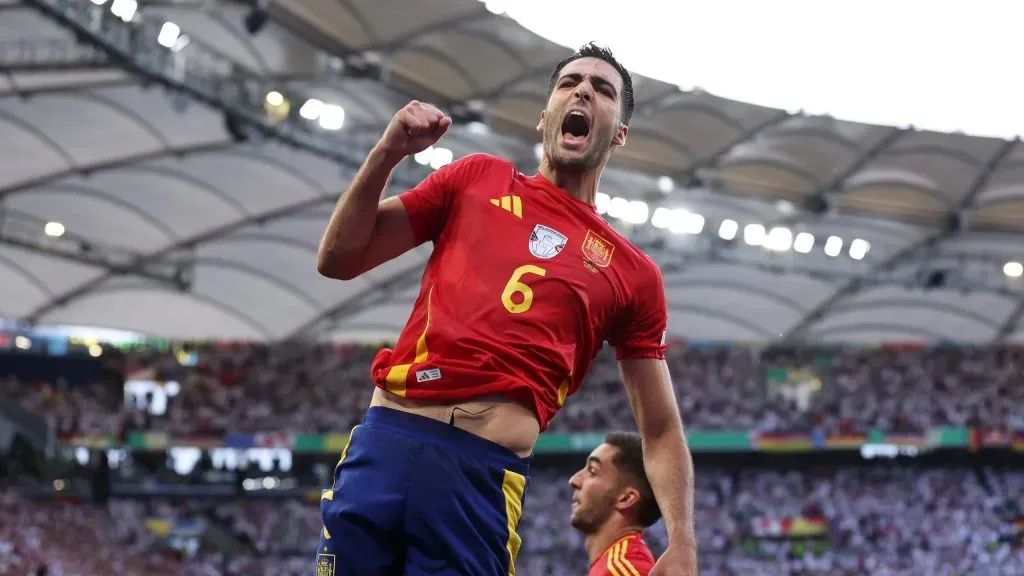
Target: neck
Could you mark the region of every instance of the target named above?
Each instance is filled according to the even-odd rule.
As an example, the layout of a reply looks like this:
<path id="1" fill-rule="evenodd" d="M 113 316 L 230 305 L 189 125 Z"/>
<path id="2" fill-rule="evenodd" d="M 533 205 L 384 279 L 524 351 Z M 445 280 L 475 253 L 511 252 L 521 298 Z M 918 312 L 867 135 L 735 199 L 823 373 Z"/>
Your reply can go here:
<path id="1" fill-rule="evenodd" d="M 594 205 L 602 167 L 582 172 L 571 172 L 564 170 L 560 170 L 551 163 L 546 155 L 542 160 L 538 172 L 546 179 L 554 185 L 580 200 Z"/>
<path id="2" fill-rule="evenodd" d="M 643 528 L 636 525 L 627 525 L 617 522 L 608 522 L 595 532 L 586 536 L 585 543 L 585 547 L 589 560 L 591 564 L 597 560 L 609 547 L 623 537 L 631 533 L 643 533 Z"/>

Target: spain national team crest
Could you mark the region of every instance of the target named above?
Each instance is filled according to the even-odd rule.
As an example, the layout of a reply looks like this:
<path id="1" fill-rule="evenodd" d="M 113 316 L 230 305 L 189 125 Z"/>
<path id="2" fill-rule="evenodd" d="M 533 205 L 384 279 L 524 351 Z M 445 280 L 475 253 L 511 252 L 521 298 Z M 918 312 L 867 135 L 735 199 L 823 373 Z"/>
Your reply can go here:
<path id="1" fill-rule="evenodd" d="M 538 258 L 550 259 L 558 254 L 565 248 L 567 241 L 567 237 L 553 229 L 543 225 L 537 224 L 530 235 L 529 248 L 531 253 Z"/>
<path id="2" fill-rule="evenodd" d="M 589 229 L 582 246 L 582 251 L 585 258 L 590 262 L 599 267 L 607 267 L 611 262 L 615 246 Z"/>
<path id="3" fill-rule="evenodd" d="M 335 576 L 335 560 L 336 558 L 334 554 L 321 554 L 323 553 L 317 555 L 316 564 L 316 576 Z"/>

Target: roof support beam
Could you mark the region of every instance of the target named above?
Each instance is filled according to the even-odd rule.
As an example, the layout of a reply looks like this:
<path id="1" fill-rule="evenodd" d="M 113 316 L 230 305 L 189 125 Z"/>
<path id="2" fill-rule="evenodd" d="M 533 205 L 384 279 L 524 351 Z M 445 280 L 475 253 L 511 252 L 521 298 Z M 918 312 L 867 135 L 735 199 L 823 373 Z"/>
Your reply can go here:
<path id="1" fill-rule="evenodd" d="M 12 40 L 0 41 L 0 70 L 7 73 L 30 72 L 53 72 L 88 69 L 105 69 L 115 67 L 106 54 L 92 47 L 80 45 L 71 38 L 66 39 L 50 38 L 20 38 Z"/>

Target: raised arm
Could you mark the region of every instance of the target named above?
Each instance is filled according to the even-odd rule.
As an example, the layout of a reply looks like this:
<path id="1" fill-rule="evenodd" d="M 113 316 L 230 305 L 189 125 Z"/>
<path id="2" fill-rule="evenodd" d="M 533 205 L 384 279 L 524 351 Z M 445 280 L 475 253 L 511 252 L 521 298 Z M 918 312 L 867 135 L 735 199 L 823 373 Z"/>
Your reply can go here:
<path id="1" fill-rule="evenodd" d="M 419 152 L 436 143 L 446 132 L 452 121 L 434 106 L 414 101 L 396 113 L 381 138 L 338 201 L 322 238 L 318 252 L 317 269 L 323 276 L 344 280 L 349 280 L 415 247 L 418 241 L 405 204 L 397 197 L 380 200 L 393 170 L 405 157 Z"/>
<path id="2" fill-rule="evenodd" d="M 668 369 L 665 360 L 652 358 L 626 358 L 619 361 L 621 373 L 643 442 L 645 468 L 668 531 L 669 545 L 650 576 L 696 576 L 697 570 L 694 524 L 694 471 Z"/>
<path id="3" fill-rule="evenodd" d="M 613 337 L 622 377 L 643 443 L 645 468 L 668 530 L 669 546 L 651 571 L 650 576 L 696 576 L 697 569 L 693 508 L 694 471 L 665 357 L 668 316 L 664 284 L 659 269 L 651 262 L 651 267 L 637 276 L 630 308 L 620 321 Z"/>

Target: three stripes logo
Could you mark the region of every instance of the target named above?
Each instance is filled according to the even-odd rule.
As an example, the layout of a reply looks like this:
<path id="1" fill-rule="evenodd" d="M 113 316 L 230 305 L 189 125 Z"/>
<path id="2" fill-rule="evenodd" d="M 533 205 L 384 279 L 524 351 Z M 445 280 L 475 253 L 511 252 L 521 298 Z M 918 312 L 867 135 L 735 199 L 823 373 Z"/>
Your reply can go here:
<path id="1" fill-rule="evenodd" d="M 513 196 L 505 196 L 498 198 L 491 199 L 490 203 L 501 208 L 506 211 L 510 212 L 518 218 L 522 219 L 522 202 L 519 196 L 511 195 Z"/>

